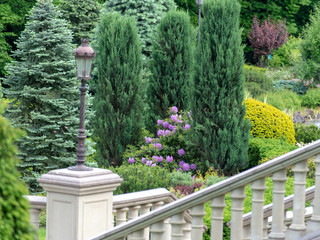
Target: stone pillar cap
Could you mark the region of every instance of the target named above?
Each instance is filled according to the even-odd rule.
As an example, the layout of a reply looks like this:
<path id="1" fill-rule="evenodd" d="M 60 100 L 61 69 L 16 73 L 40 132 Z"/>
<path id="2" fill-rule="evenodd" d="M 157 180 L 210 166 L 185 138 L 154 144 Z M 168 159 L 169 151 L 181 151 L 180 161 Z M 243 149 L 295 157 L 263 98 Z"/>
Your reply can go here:
<path id="1" fill-rule="evenodd" d="M 63 187 L 76 188 L 85 188 L 100 187 L 104 188 L 115 187 L 119 186 L 123 179 L 118 175 L 109 170 L 103 169 L 95 168 L 91 171 L 75 171 L 71 170 L 67 169 L 61 169 L 53 170 L 41 176 L 38 181 L 42 187 L 46 188 L 53 185 L 57 187 L 59 186 Z"/>

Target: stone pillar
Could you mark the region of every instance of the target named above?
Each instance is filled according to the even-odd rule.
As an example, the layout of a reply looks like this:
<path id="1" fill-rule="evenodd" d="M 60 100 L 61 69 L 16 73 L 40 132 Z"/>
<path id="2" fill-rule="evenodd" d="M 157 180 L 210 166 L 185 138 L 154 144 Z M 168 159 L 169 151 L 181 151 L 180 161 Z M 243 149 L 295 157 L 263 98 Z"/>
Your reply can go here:
<path id="1" fill-rule="evenodd" d="M 38 181 L 43 188 L 47 191 L 47 219 L 46 240 L 84 240 L 97 235 L 113 227 L 112 223 L 113 209 L 113 192 L 120 184 L 123 180 L 118 175 L 113 173 L 109 170 L 95 168 L 91 171 L 74 171 L 66 169 L 53 170 L 46 174 L 42 175 Z"/>

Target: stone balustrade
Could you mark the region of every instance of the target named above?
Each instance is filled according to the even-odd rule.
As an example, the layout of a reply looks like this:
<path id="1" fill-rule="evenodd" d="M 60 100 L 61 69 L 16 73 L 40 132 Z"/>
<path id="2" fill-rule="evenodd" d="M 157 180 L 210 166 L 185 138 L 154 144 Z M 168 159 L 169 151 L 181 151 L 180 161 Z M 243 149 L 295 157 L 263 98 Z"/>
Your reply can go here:
<path id="1" fill-rule="evenodd" d="M 150 239 L 155 240 L 180 240 L 185 239 L 184 231 L 193 240 L 197 240 L 201 239 L 201 231 L 199 231 L 203 225 L 202 219 L 204 214 L 203 207 L 205 202 L 211 202 L 212 211 L 211 234 L 211 239 L 218 240 L 222 240 L 223 220 L 223 213 L 225 197 L 229 192 L 232 201 L 231 212 L 231 240 L 253 239 L 251 240 L 271 239 L 295 240 L 310 232 L 315 232 L 320 229 L 320 140 L 300 148 L 220 182 L 214 185 L 158 208 L 156 207 L 143 215 L 133 218 L 127 222 L 119 225 L 92 238 L 94 240 L 120 240 L 127 239 L 146 240 Z M 306 187 L 307 161 L 316 156 L 316 174 L 314 193 L 314 210 L 310 221 L 305 225 L 305 203 L 308 199 L 305 193 Z M 292 204 L 292 221 L 287 229 L 284 224 L 286 204 L 285 193 L 286 170 L 293 166 L 294 177 L 294 192 Z M 273 193 L 273 206 L 270 210 L 272 218 L 272 225 L 269 233 L 267 230 L 267 224 L 264 203 L 265 178 L 271 176 L 274 184 Z M 246 197 L 244 193 L 244 188 L 251 184 L 252 192 L 252 208 L 250 229 L 248 239 L 245 235 L 243 228 L 245 220 L 243 217 L 243 204 Z M 189 211 L 192 218 L 190 225 L 186 224 L 184 213 Z M 151 238 L 144 233 L 149 229 Z"/>

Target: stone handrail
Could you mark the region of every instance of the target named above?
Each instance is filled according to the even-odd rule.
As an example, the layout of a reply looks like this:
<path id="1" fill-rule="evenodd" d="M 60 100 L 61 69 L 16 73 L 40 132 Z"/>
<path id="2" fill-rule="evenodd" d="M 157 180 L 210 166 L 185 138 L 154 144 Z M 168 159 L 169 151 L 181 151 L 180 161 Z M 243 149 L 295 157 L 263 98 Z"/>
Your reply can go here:
<path id="1" fill-rule="evenodd" d="M 252 239 L 263 239 L 263 229 L 264 225 L 263 216 L 263 209 L 265 182 L 265 177 L 272 175 L 274 184 L 273 193 L 273 221 L 270 238 L 278 238 L 288 236 L 288 239 L 296 239 L 304 234 L 306 229 L 304 219 L 305 194 L 300 194 L 305 191 L 305 183 L 308 159 L 316 156 L 316 187 L 314 208 L 312 218 L 315 228 L 320 228 L 320 140 L 283 155 L 265 163 L 243 172 L 202 190 L 194 193 L 137 218 L 131 220 L 91 239 L 98 240 L 102 239 L 109 240 L 122 240 L 129 235 L 134 239 L 148 239 L 144 232 L 145 228 L 150 225 L 151 239 L 165 239 L 165 231 L 163 228 L 164 221 L 170 217 L 171 231 L 171 238 L 177 240 L 183 240 L 183 212 L 191 209 L 190 214 L 192 216 L 191 231 L 191 240 L 202 239 L 202 231 L 199 230 L 202 225 L 202 219 L 204 215 L 204 202 L 212 201 L 211 239 L 222 239 L 223 227 L 223 210 L 225 205 L 224 200 L 226 194 L 231 192 L 232 205 L 231 212 L 231 240 L 243 239 L 243 204 L 245 196 L 244 191 L 245 186 L 252 184 L 252 214 L 251 235 Z M 294 165 L 294 189 L 293 218 L 292 223 L 288 230 L 284 233 L 283 219 L 284 217 L 284 193 L 286 177 L 286 169 Z"/>

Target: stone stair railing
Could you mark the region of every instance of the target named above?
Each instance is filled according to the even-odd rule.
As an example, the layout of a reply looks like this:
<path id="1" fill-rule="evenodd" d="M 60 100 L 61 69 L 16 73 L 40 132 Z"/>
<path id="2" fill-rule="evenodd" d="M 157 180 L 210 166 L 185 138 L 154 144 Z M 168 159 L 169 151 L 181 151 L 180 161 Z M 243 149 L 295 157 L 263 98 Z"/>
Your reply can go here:
<path id="1" fill-rule="evenodd" d="M 264 206 L 263 209 L 263 215 L 264 223 L 263 236 L 266 240 L 268 235 L 270 228 L 270 220 L 268 221 L 269 217 L 273 216 L 272 215 L 273 203 L 269 204 Z M 243 240 L 249 240 L 250 238 L 250 232 L 252 217 L 252 212 L 250 212 L 243 215 Z M 293 207 L 294 194 L 291 195 L 284 198 L 284 206 L 285 216 L 287 215 L 287 217 L 285 217 L 285 220 L 286 225 L 292 222 L 292 216 L 288 216 L 289 214 L 287 213 L 293 213 L 291 212 L 286 212 Z M 315 187 L 313 186 L 306 189 L 305 194 L 305 201 L 309 201 L 314 199 L 314 195 Z M 310 217 L 310 215 L 306 210 L 305 215 L 305 219 L 311 218 Z M 229 222 L 228 225 L 230 225 Z"/>
<path id="2" fill-rule="evenodd" d="M 150 212 L 150 210 L 154 210 L 164 205 L 177 200 L 177 197 L 172 193 L 166 189 L 162 188 L 157 188 L 159 189 L 155 189 L 131 193 L 118 195 L 113 196 L 113 202 L 114 226 L 119 225 L 146 213 Z M 30 206 L 30 218 L 31 222 L 36 229 L 39 230 L 39 224 L 40 220 L 39 217 L 41 210 L 46 208 L 47 201 L 47 197 L 37 196 L 29 196 L 24 196 L 29 200 Z M 186 223 L 185 228 L 185 239 L 189 238 L 191 218 L 190 214 L 187 213 L 183 216 Z M 148 230 L 146 229 L 146 235 Z M 169 227 L 169 224 L 166 225 Z"/>
<path id="3" fill-rule="evenodd" d="M 320 229 L 320 140 L 300 148 L 260 165 L 236 175 L 202 190 L 189 195 L 129 221 L 103 233 L 91 239 L 94 240 L 123 240 L 130 235 L 130 240 L 142 240 L 149 239 L 150 235 L 152 240 L 185 240 L 183 232 L 185 224 L 184 213 L 189 210 L 192 218 L 191 225 L 191 240 L 202 240 L 203 229 L 204 203 L 211 201 L 212 214 L 211 221 L 211 240 L 221 240 L 223 237 L 223 212 L 225 205 L 225 195 L 231 193 L 230 197 L 232 202 L 231 211 L 231 227 L 230 240 L 239 240 L 243 239 L 243 205 L 245 197 L 245 186 L 251 185 L 252 191 L 252 216 L 250 234 L 250 238 L 255 240 L 266 239 L 263 234 L 265 224 L 263 213 L 264 202 L 265 180 L 266 176 L 272 176 L 273 184 L 273 200 L 272 217 L 273 219 L 270 232 L 268 239 L 278 239 L 295 240 L 308 233 Z M 315 178 L 314 208 L 312 216 L 306 227 L 304 214 L 306 197 L 305 195 L 306 185 L 306 176 L 308 171 L 307 162 L 314 156 L 316 168 Z M 293 214 L 291 225 L 285 230 L 284 222 L 286 170 L 293 166 L 294 183 Z M 168 218 L 171 226 L 169 233 L 165 232 L 169 229 L 164 227 Z M 146 234 L 145 228 L 149 228 L 150 234 Z"/>

